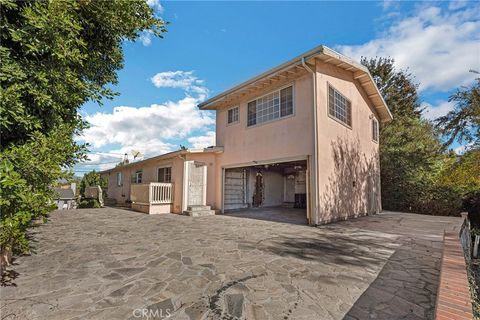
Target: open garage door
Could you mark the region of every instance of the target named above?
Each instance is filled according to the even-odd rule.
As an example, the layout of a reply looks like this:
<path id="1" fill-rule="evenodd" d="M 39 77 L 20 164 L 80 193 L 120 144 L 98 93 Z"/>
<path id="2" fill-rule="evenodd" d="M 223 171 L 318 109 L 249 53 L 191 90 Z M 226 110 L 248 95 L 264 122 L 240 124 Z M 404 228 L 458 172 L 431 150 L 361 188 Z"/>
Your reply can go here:
<path id="1" fill-rule="evenodd" d="M 234 168 L 225 168 L 224 173 L 223 196 L 223 211 L 239 216 L 252 217 L 259 219 L 283 221 L 288 222 L 293 221 L 304 224 L 307 220 L 307 172 L 308 168 L 306 159 L 297 161 L 281 162 L 274 162 Z"/>
<path id="2" fill-rule="evenodd" d="M 245 169 L 230 169 L 225 171 L 224 203 L 225 210 L 245 208 L 248 206 L 246 197 L 247 191 L 247 177 Z"/>

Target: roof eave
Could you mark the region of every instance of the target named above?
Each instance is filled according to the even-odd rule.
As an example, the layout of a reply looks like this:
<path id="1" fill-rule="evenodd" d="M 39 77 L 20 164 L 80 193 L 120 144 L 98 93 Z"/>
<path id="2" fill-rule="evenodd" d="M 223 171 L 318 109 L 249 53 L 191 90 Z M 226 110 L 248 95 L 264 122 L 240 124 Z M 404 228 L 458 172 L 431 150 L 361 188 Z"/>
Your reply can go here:
<path id="1" fill-rule="evenodd" d="M 128 164 L 116 167 L 101 171 L 99 171 L 99 174 L 104 174 L 112 172 L 118 169 L 122 169 L 131 167 L 135 166 L 158 160 L 162 160 L 169 159 L 174 157 L 183 155 L 189 153 L 223 153 L 223 147 L 215 146 L 211 146 L 213 147 L 209 147 L 201 149 L 182 149 L 145 159 L 137 162 L 133 162 Z"/>
<path id="2" fill-rule="evenodd" d="M 323 60 L 336 60 L 342 62 L 339 64 L 344 64 L 349 66 L 349 70 L 353 68 L 353 72 L 359 72 L 364 73 L 372 84 L 381 101 L 381 104 L 374 107 L 385 109 L 385 116 L 381 118 L 381 122 L 388 122 L 392 120 L 393 116 L 390 111 L 372 77 L 367 67 L 325 46 L 321 45 L 313 49 L 263 73 L 251 79 L 233 87 L 216 96 L 209 99 L 198 105 L 201 110 L 212 110 L 216 109 L 216 105 L 228 96 L 233 93 L 240 90 L 245 87 L 255 83 L 263 78 L 275 76 L 275 74 L 298 65 L 302 65 L 302 59 L 308 62 L 317 58 L 326 57 L 328 58 Z"/>

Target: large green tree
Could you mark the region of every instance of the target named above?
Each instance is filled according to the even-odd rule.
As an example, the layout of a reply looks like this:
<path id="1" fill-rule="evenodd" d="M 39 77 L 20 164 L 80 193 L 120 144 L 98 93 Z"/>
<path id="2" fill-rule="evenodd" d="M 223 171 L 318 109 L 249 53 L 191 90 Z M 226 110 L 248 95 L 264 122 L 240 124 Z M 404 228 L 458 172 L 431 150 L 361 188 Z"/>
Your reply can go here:
<path id="1" fill-rule="evenodd" d="M 455 104 L 454 110 L 436 120 L 436 124 L 443 134 L 447 137 L 446 144 L 449 145 L 455 140 L 464 141 L 473 145 L 478 148 L 480 148 L 480 77 L 476 79 L 474 84 L 470 86 L 460 88 L 448 99 Z"/>
<path id="2" fill-rule="evenodd" d="M 394 59 L 389 58 L 362 58 L 361 63 L 368 68 L 374 79 L 393 115 L 393 121 L 382 127 L 380 135 L 380 152 L 381 170 L 382 204 L 385 209 L 435 214 L 448 214 L 455 213 L 460 203 L 459 199 L 452 201 L 456 194 L 450 194 L 448 190 L 436 188 L 436 178 L 448 156 L 445 152 L 439 136 L 433 125 L 421 117 L 422 110 L 416 84 L 413 77 L 408 71 L 395 69 Z"/>
<path id="3" fill-rule="evenodd" d="M 101 102 L 103 98 L 112 98 L 116 93 L 110 88 L 118 82 L 117 71 L 123 67 L 123 42 L 136 40 L 142 32 L 149 32 L 161 37 L 166 30 L 164 21 L 143 0 L 112 0 L 108 1 L 92 0 L 46 0 L 24 1 L 0 0 L 0 80 L 1 88 L 0 111 L 0 129 L 2 133 L 0 156 L 1 209 L 1 246 L 27 251 L 25 232 L 32 219 L 46 214 L 51 208 L 51 200 L 54 195 L 51 189 L 59 177 L 64 177 L 74 163 L 85 158 L 85 146 L 75 144 L 74 138 L 86 125 L 78 113 L 79 108 L 87 101 Z"/>

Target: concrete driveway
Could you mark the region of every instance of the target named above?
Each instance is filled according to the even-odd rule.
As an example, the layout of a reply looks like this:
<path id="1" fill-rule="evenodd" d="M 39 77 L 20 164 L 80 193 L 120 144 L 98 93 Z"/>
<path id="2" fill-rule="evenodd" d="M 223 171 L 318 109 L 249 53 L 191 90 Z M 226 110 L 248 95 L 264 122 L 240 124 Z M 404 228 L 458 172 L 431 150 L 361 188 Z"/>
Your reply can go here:
<path id="1" fill-rule="evenodd" d="M 460 218 L 426 216 L 396 213 L 386 213 L 316 228 L 312 227 L 229 216 L 215 216 L 196 218 L 168 214 L 155 216 L 124 210 L 105 208 L 53 212 L 48 223 L 37 228 L 32 232 L 35 254 L 17 258 L 13 268 L 18 274 L 12 285 L 1 288 L 1 319 L 309 319 L 432 319 L 438 281 L 443 229 L 452 230 L 459 227 Z"/>

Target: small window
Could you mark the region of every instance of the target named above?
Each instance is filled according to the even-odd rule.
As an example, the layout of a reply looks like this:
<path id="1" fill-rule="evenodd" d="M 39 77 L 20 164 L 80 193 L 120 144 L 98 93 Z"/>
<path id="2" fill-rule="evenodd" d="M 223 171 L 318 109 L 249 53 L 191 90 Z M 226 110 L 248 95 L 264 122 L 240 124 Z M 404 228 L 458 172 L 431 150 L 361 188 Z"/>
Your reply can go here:
<path id="1" fill-rule="evenodd" d="M 373 141 L 378 142 L 379 140 L 379 127 L 378 120 L 374 118 L 372 118 L 372 139 Z"/>
<path id="2" fill-rule="evenodd" d="M 228 124 L 235 123 L 239 121 L 239 108 L 237 107 L 235 107 L 228 110 L 228 117 L 227 122 Z"/>
<path id="3" fill-rule="evenodd" d="M 138 170 L 140 171 L 136 171 L 133 175 L 132 173 L 132 178 L 131 182 L 137 184 L 142 183 L 142 178 L 143 174 L 142 170 Z"/>
<path id="4" fill-rule="evenodd" d="M 121 172 L 117 172 L 116 176 L 117 186 L 122 186 L 123 184 L 122 178 L 122 174 Z"/>
<path id="5" fill-rule="evenodd" d="M 251 126 L 262 123 L 281 118 L 293 114 L 293 86 L 290 86 L 283 89 L 272 92 L 248 103 L 247 121 L 247 125 Z"/>
<path id="6" fill-rule="evenodd" d="M 172 179 L 171 171 L 171 167 L 164 167 L 158 169 L 158 182 L 167 183 L 171 183 Z"/>
<path id="7" fill-rule="evenodd" d="M 343 123 L 347 125 L 347 126 L 351 126 L 351 102 L 343 95 L 338 91 L 329 85 L 328 88 L 328 111 L 330 116 Z"/>

